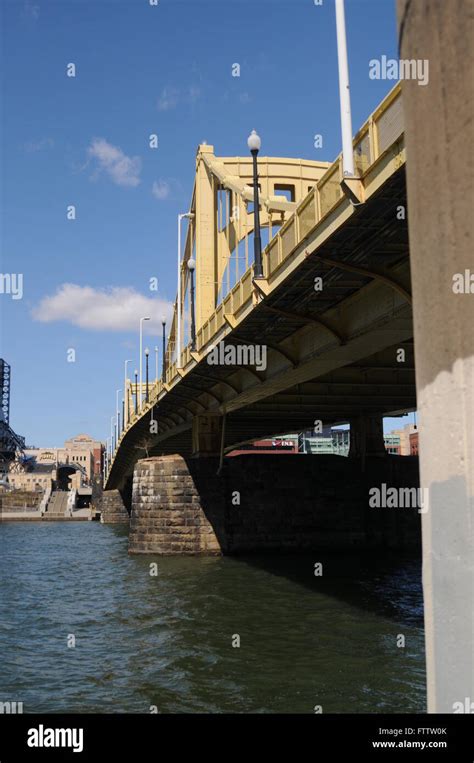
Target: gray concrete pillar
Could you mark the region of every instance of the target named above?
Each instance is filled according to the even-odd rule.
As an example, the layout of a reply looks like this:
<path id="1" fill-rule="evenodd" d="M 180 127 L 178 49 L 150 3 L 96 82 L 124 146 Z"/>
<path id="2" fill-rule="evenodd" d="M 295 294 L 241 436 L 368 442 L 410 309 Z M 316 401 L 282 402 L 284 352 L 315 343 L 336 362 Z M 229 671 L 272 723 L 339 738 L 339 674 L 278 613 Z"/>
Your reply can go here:
<path id="1" fill-rule="evenodd" d="M 408 213 L 414 316 L 416 378 L 420 428 L 420 465 L 421 487 L 429 490 L 429 510 L 422 515 L 424 598 L 429 712 L 462 712 L 474 699 L 474 531 L 473 496 L 474 454 L 474 243 L 473 239 L 474 177 L 473 79 L 474 63 L 473 29 L 474 7 L 472 0 L 441 2 L 436 0 L 398 0 L 398 11 L 401 58 L 429 62 L 429 83 L 420 86 L 416 79 L 406 79 L 402 84 L 407 162 Z"/>

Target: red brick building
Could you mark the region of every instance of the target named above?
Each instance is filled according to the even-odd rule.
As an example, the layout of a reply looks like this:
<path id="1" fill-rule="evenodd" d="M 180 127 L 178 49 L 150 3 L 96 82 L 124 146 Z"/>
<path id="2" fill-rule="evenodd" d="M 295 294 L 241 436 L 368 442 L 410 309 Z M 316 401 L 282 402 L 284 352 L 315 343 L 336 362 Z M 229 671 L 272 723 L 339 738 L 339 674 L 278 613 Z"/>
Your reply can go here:
<path id="1" fill-rule="evenodd" d="M 419 440 L 419 435 L 418 430 L 414 432 L 410 433 L 409 439 L 410 443 L 410 455 L 414 456 L 412 455 L 418 456 L 419 454 L 419 448 L 418 444 Z"/>

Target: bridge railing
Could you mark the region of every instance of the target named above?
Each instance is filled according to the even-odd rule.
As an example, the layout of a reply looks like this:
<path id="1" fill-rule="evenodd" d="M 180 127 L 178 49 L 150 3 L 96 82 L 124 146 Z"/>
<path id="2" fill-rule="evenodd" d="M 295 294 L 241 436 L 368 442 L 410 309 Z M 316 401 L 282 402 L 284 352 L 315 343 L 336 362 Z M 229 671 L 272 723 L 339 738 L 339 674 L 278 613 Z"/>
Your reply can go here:
<path id="1" fill-rule="evenodd" d="M 345 197 L 341 184 L 343 179 L 342 162 L 342 155 L 340 155 L 297 208 L 294 214 L 275 235 L 263 252 L 264 274 L 267 279 L 271 278 L 294 250 L 315 228 Z M 403 116 L 400 86 L 398 84 L 359 131 L 353 140 L 356 174 L 362 181 L 368 171 L 383 155 L 403 133 Z"/>
<path id="2" fill-rule="evenodd" d="M 296 209 L 294 213 L 272 238 L 262 253 L 265 279 L 269 279 L 275 274 L 290 255 L 337 206 L 345 197 L 341 184 L 343 180 L 342 159 L 341 153 Z M 356 173 L 363 181 L 368 172 L 403 133 L 403 117 L 400 85 L 398 83 L 358 132 L 353 141 Z M 232 289 L 198 333 L 197 338 L 197 349 L 201 350 L 210 344 L 224 323 L 223 315 L 233 316 L 238 319 L 239 315 L 252 299 L 252 267 L 250 267 Z"/>
<path id="3" fill-rule="evenodd" d="M 270 282 L 295 250 L 329 215 L 333 214 L 339 204 L 346 198 L 342 187 L 343 175 L 341 153 L 298 206 L 292 215 L 275 233 L 263 251 L 264 277 Z M 362 182 L 403 134 L 404 129 L 401 90 L 399 82 L 364 124 L 353 139 L 356 173 Z M 250 266 L 216 308 L 214 312 L 196 334 L 196 351 L 203 354 L 213 343 L 217 342 L 228 322 L 238 322 L 240 317 L 251 304 L 253 296 L 253 266 Z M 181 376 L 177 369 L 176 358 L 173 363 L 170 343 L 167 350 L 168 359 L 165 380 L 160 379 L 153 391 L 146 409 L 150 409 L 166 389 L 164 385 L 172 386 Z M 184 370 L 194 362 L 189 343 L 183 350 L 182 363 Z M 132 415 L 122 436 L 140 417 L 140 411 L 138 416 Z"/>

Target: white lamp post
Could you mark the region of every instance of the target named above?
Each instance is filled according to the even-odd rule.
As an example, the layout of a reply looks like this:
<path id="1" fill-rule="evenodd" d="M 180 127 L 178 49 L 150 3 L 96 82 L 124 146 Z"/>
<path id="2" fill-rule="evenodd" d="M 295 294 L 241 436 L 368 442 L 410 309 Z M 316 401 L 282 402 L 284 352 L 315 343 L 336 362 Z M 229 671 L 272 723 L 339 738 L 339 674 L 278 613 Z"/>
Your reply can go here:
<path id="1" fill-rule="evenodd" d="M 117 443 L 120 436 L 120 422 L 119 401 L 119 396 L 121 392 L 120 388 L 116 391 L 116 410 L 117 432 Z"/>
<path id="2" fill-rule="evenodd" d="M 151 317 L 141 317 L 140 320 L 140 348 L 139 346 L 140 357 L 139 370 L 140 368 L 139 379 L 139 409 L 141 412 L 142 406 L 142 382 L 143 348 L 143 321 L 149 321 Z"/>
<path id="3" fill-rule="evenodd" d="M 345 21 L 344 0 L 335 0 L 337 39 L 340 105 L 343 155 L 343 176 L 354 176 L 354 167 L 350 92 L 347 51 L 346 30 Z"/>
<path id="4" fill-rule="evenodd" d="M 127 359 L 124 363 L 124 400 L 125 398 L 124 415 L 123 427 L 125 430 L 125 426 L 128 425 L 128 421 L 130 416 L 129 403 L 129 397 L 127 387 L 127 379 L 128 377 L 127 372 L 128 364 L 133 361 L 131 359 Z"/>
<path id="5" fill-rule="evenodd" d="M 165 380 L 166 368 L 166 339 L 165 335 L 166 325 L 166 316 L 162 315 L 161 321 L 162 325 L 162 380 L 163 384 L 165 383 L 166 379 Z"/>

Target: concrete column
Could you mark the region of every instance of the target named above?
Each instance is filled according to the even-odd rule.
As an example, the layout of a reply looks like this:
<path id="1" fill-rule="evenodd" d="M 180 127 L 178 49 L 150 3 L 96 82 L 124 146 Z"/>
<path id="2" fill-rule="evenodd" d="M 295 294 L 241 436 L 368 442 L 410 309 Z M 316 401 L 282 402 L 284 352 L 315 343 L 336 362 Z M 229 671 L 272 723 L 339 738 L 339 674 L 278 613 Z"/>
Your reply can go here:
<path id="1" fill-rule="evenodd" d="M 200 414 L 193 417 L 192 432 L 192 446 L 193 456 L 215 456 L 219 455 L 221 443 L 222 423 L 222 416 L 218 414 Z"/>
<path id="2" fill-rule="evenodd" d="M 444 3 L 437 0 L 398 0 L 398 11 L 401 58 L 429 62 L 429 84 L 421 85 L 415 80 L 405 80 L 402 85 L 407 161 L 408 214 L 414 315 L 416 379 L 420 429 L 420 466 L 421 486 L 429 489 L 429 510 L 422 515 L 424 595 L 429 712 L 462 712 L 474 699 L 473 653 L 474 649 L 474 516 L 473 512 L 474 438 L 474 254 L 473 228 L 474 178 L 473 78 L 474 64 L 473 30 L 474 6 L 471 0 Z"/>
<path id="3" fill-rule="evenodd" d="M 386 456 L 387 454 L 384 443 L 383 430 L 383 419 L 382 415 L 374 416 L 361 415 L 350 419 L 350 442 L 349 457 L 364 458 L 375 456 Z"/>

